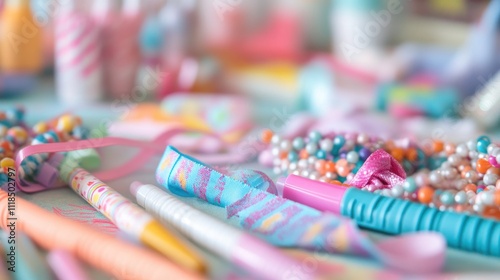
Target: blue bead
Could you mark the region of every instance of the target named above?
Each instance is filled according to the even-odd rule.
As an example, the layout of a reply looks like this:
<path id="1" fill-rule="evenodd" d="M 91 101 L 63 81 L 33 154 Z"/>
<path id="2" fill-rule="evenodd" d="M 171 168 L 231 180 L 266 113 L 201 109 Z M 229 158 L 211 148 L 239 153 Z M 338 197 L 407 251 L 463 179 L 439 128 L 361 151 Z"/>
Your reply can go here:
<path id="1" fill-rule="evenodd" d="M 294 139 L 293 144 L 292 144 L 295 149 L 297 150 L 301 150 L 305 147 L 305 143 L 303 139 L 299 137 L 298 137 Z"/>
<path id="2" fill-rule="evenodd" d="M 482 188 L 478 188 L 476 192 L 476 194 L 478 194 L 484 190 Z"/>
<path id="3" fill-rule="evenodd" d="M 337 135 L 334 139 L 334 146 L 336 146 L 340 148 L 341 147 L 345 144 L 345 140 L 344 136 L 340 135 Z"/>
<path id="4" fill-rule="evenodd" d="M 309 140 L 314 143 L 318 143 L 322 138 L 322 136 L 319 132 L 315 131 L 313 131 L 309 133 Z"/>
<path id="5" fill-rule="evenodd" d="M 291 151 L 288 155 L 288 158 L 290 162 L 295 162 L 299 160 L 299 156 L 295 151 Z"/>
<path id="6" fill-rule="evenodd" d="M 448 191 L 443 191 L 441 195 L 440 194 L 440 199 L 442 203 L 446 205 L 450 205 L 453 204 L 454 199 L 453 194 Z"/>
<path id="7" fill-rule="evenodd" d="M 327 155 L 325 151 L 321 150 L 319 150 L 318 152 L 317 150 L 316 157 L 319 159 L 326 159 Z"/>
<path id="8" fill-rule="evenodd" d="M 477 151 L 481 153 L 487 153 L 487 149 L 490 144 L 491 144 L 491 140 L 486 136 L 482 136 L 477 139 Z"/>

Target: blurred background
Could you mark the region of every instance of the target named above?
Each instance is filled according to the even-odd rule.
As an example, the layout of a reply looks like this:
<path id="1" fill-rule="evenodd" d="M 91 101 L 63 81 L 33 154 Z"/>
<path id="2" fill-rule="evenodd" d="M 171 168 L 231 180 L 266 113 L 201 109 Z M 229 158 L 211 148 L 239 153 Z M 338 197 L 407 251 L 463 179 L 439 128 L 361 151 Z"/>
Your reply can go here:
<path id="1" fill-rule="evenodd" d="M 110 134 L 133 134 L 140 137 L 152 137 L 156 130 L 144 127 L 144 122 L 155 125 L 175 122 L 187 126 L 220 132 L 234 142 L 255 123 L 277 130 L 299 112 L 314 118 L 328 130 L 359 131 L 390 137 L 402 136 L 442 138 L 461 142 L 486 131 L 494 135 L 498 132 L 500 109 L 500 0 L 420 0 L 272 0 L 102 0 L 90 1 L 68 0 L 0 0 L 0 109 L 22 104 L 27 110 L 28 123 L 49 118 L 64 112 L 74 112 L 95 122 L 111 116 Z"/>

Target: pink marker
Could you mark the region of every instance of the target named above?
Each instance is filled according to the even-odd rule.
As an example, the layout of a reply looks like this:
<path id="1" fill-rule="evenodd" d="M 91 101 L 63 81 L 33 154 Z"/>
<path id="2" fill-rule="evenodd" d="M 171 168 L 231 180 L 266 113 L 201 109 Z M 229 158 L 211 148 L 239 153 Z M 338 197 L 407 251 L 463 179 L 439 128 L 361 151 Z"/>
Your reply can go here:
<path id="1" fill-rule="evenodd" d="M 132 193 L 136 198 L 139 205 L 160 218 L 162 222 L 172 225 L 191 240 L 230 262 L 235 264 L 255 276 L 265 279 L 316 279 L 315 274 L 297 275 L 297 268 L 301 264 L 286 256 L 277 249 L 255 237 L 220 221 L 182 202 L 173 196 L 152 185 L 144 185 L 138 182 L 133 182 L 130 188 Z"/>

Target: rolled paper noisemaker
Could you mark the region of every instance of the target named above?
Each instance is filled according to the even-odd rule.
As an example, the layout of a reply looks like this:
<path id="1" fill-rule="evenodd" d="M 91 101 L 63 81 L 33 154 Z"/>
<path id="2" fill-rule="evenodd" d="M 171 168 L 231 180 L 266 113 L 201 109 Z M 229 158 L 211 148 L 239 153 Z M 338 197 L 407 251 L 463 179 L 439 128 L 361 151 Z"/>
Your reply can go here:
<path id="1" fill-rule="evenodd" d="M 156 180 L 163 186 L 175 194 L 183 196 L 195 196 L 212 204 L 226 209 L 228 217 L 237 217 L 242 227 L 253 232 L 262 238 L 275 245 L 286 247 L 297 247 L 324 251 L 332 253 L 343 253 L 374 258 L 389 267 L 412 273 L 436 272 L 440 270 L 444 263 L 445 242 L 441 236 L 433 233 L 421 233 L 386 239 L 379 244 L 375 244 L 366 236 L 360 232 L 353 221 L 336 215 L 321 212 L 304 205 L 277 196 L 275 184 L 262 173 L 257 171 L 245 170 L 228 175 L 211 168 L 191 157 L 178 152 L 175 148 L 168 146 L 156 171 Z M 411 246 L 422 243 L 434 244 L 435 248 L 428 248 Z M 401 250 L 391 250 L 391 246 L 397 246 Z"/>

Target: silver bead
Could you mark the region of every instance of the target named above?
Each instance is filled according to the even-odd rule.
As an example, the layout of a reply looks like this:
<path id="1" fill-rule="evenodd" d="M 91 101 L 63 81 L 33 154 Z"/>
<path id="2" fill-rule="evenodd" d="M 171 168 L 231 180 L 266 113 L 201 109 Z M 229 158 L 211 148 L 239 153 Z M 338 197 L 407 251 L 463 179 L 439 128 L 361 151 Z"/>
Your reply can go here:
<path id="1" fill-rule="evenodd" d="M 485 185 L 491 185 L 496 184 L 497 180 L 499 179 L 498 175 L 494 174 L 485 174 L 483 178 Z"/>
<path id="2" fill-rule="evenodd" d="M 316 144 L 314 143 L 308 143 L 306 146 L 306 150 L 309 155 L 313 155 L 317 152 L 318 148 Z"/>
<path id="3" fill-rule="evenodd" d="M 350 163 L 355 164 L 358 162 L 359 158 L 359 154 L 355 151 L 352 151 L 348 152 L 346 156 L 346 160 Z"/>
<path id="4" fill-rule="evenodd" d="M 467 196 L 465 192 L 464 191 L 460 191 L 456 193 L 454 198 L 456 203 L 459 204 L 465 204 L 467 201 Z"/>
<path id="5" fill-rule="evenodd" d="M 322 141 L 321 139 L 320 146 L 321 150 L 328 152 L 332 151 L 333 147 L 333 141 L 330 139 L 323 139 Z"/>
<path id="6" fill-rule="evenodd" d="M 469 149 L 468 149 L 466 144 L 459 144 L 456 148 L 456 153 L 462 157 L 467 157 L 469 152 Z"/>

